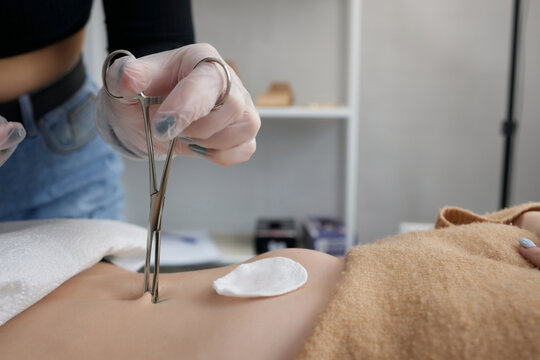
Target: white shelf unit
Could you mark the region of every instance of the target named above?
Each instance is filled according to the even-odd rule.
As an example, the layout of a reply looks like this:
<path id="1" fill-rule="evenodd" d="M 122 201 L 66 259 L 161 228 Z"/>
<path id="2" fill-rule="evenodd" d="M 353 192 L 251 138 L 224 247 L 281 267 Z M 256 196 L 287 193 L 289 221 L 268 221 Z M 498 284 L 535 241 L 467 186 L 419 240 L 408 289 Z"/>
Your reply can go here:
<path id="1" fill-rule="evenodd" d="M 348 69 L 347 100 L 347 106 L 325 107 L 317 108 L 306 106 L 276 107 L 259 107 L 258 111 L 262 119 L 317 119 L 342 120 L 346 121 L 346 147 L 345 187 L 344 198 L 347 248 L 352 247 L 357 231 L 357 218 L 358 154 L 359 121 L 360 83 L 361 16 L 362 6 L 362 0 L 348 0 L 349 21 L 348 26 L 348 34 L 349 38 L 347 64 Z"/>
<path id="2" fill-rule="evenodd" d="M 261 118 L 270 119 L 286 118 L 289 119 L 347 119 L 350 115 L 350 109 L 346 106 L 340 106 L 325 108 L 316 108 L 304 106 L 291 106 L 289 107 L 258 107 L 257 109 Z"/>

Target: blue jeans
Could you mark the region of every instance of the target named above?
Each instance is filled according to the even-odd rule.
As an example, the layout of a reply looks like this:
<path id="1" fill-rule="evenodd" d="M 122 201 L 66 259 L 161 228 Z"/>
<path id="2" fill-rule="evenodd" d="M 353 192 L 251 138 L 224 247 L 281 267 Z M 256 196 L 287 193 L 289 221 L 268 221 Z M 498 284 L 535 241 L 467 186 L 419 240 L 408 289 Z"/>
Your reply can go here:
<path id="1" fill-rule="evenodd" d="M 93 101 L 97 88 L 94 82 L 87 77 L 86 82 L 71 98 L 39 119 L 33 118 L 29 97 L 25 94 L 19 98 L 24 125 L 27 130 L 27 135 L 4 165 L 0 166 L 0 221 L 53 218 L 99 218 L 123 220 L 124 195 L 121 186 L 123 164 L 120 156 L 109 147 L 97 133 L 93 119 Z"/>

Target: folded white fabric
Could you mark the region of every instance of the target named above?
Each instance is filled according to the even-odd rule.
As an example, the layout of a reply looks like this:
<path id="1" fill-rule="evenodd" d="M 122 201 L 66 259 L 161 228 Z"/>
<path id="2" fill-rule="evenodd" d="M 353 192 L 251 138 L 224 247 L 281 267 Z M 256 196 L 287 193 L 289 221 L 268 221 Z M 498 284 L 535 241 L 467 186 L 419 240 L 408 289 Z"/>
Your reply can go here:
<path id="1" fill-rule="evenodd" d="M 129 270 L 135 271 L 143 265 L 146 248 L 146 229 L 122 222 L 105 220 L 71 219 L 58 219 L 56 220 L 41 220 L 0 223 L 0 326 L 51 292 L 71 277 L 92 266 L 105 257 L 113 263 Z"/>
<path id="2" fill-rule="evenodd" d="M 262 297 L 282 295 L 297 289 L 303 285 L 307 280 L 308 275 L 306 269 L 300 264 L 288 258 L 282 257 L 271 257 L 240 265 L 226 275 L 214 281 L 213 286 L 216 292 L 221 295 L 239 297 Z"/>

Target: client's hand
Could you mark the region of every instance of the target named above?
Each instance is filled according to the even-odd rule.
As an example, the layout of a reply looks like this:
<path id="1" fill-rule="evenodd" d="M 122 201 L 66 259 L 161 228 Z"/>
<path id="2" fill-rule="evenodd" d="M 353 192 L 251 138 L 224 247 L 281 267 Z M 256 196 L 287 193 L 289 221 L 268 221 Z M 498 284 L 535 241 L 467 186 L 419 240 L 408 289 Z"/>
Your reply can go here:
<path id="1" fill-rule="evenodd" d="M 540 211 L 530 211 L 519 216 L 514 223 L 518 227 L 528 230 L 540 236 Z M 520 254 L 536 266 L 540 268 L 540 247 L 537 247 L 534 242 L 529 239 L 524 238 L 520 238 L 519 241 L 520 244 L 519 249 Z"/>

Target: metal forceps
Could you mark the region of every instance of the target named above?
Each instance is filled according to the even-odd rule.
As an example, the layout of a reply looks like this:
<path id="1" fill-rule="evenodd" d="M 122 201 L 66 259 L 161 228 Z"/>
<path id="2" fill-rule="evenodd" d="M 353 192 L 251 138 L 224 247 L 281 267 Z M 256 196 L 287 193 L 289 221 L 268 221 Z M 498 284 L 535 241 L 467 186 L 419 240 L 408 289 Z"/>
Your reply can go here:
<path id="1" fill-rule="evenodd" d="M 146 255 L 144 270 L 144 278 L 143 293 L 147 292 L 151 292 L 153 304 L 159 301 L 159 273 L 162 217 L 169 171 L 173 153 L 177 138 L 175 138 L 170 142 L 163 171 L 159 190 L 156 185 L 156 178 L 155 161 L 152 140 L 152 134 L 149 119 L 149 106 L 155 104 L 160 104 L 163 99 L 159 96 L 147 96 L 142 92 L 133 98 L 129 99 L 119 96 L 113 95 L 109 90 L 106 81 L 106 74 L 110 66 L 112 60 L 119 55 L 124 55 L 133 56 L 128 50 L 116 50 L 108 55 L 104 62 L 102 69 L 102 79 L 104 88 L 107 94 L 114 99 L 122 101 L 137 100 L 141 106 L 145 127 L 148 151 L 150 195 L 150 207 Z M 155 236 L 154 270 L 153 274 L 152 287 L 149 283 L 150 263 L 152 244 Z"/>

